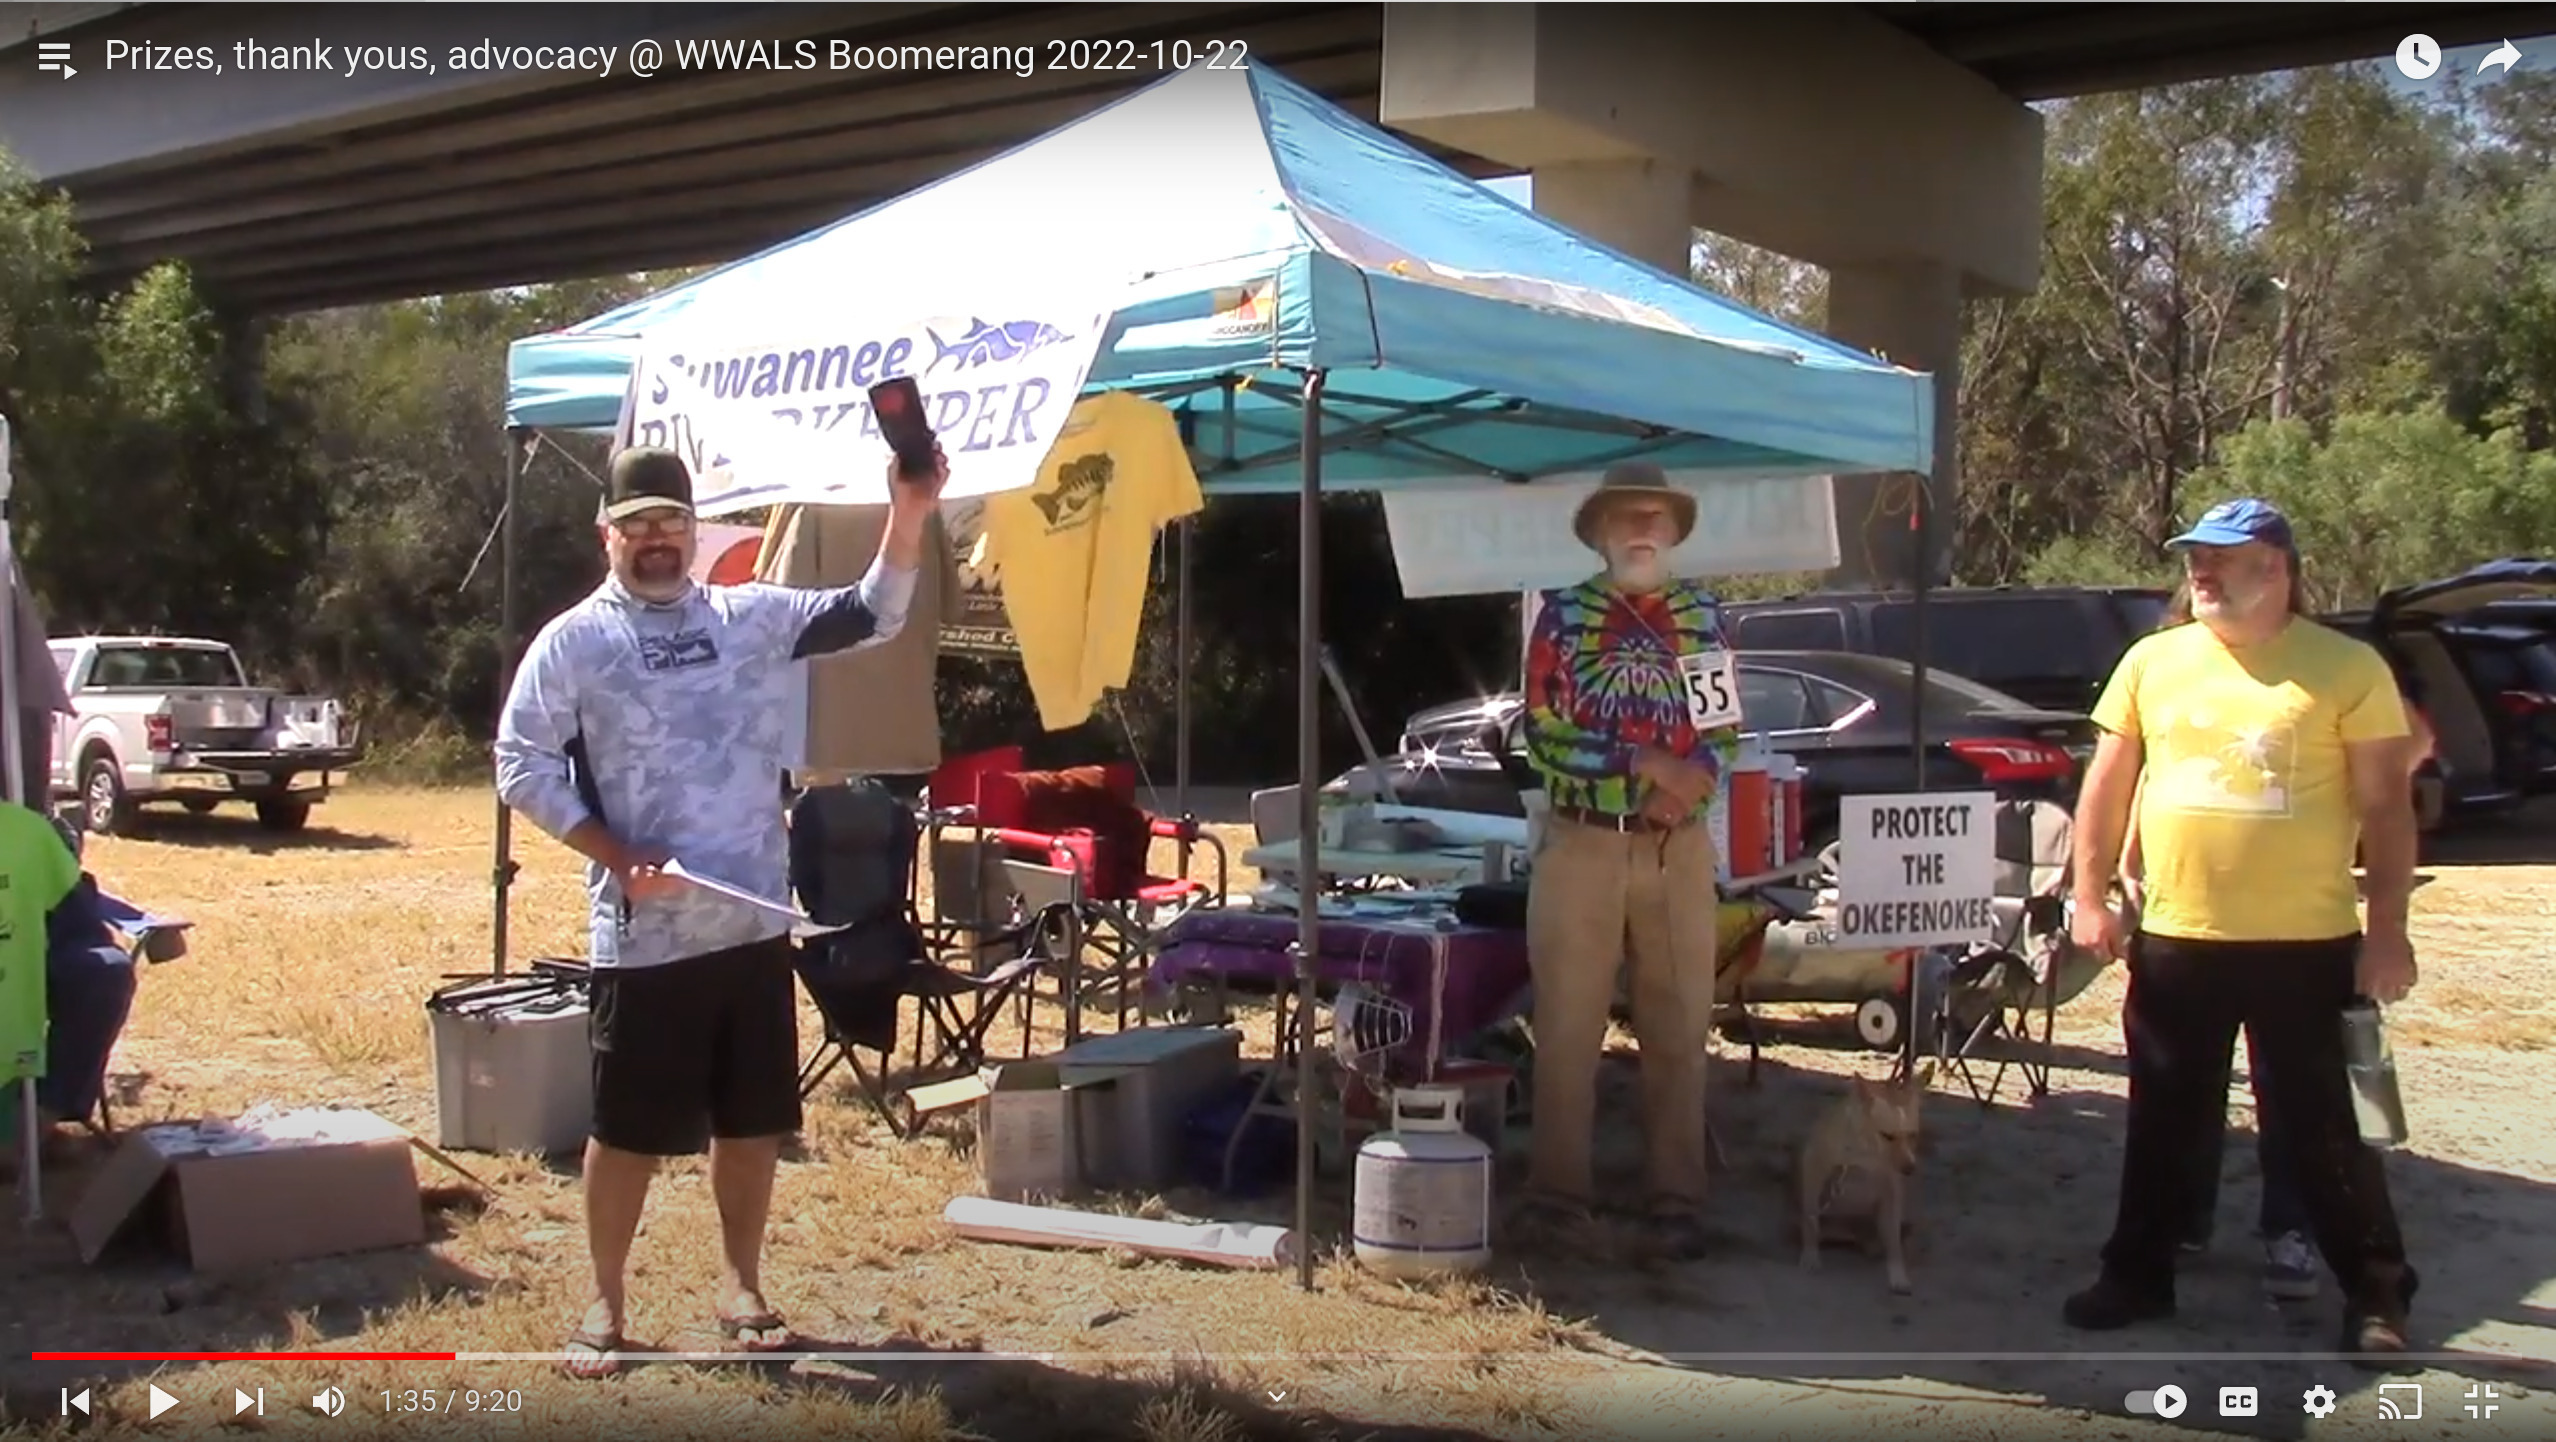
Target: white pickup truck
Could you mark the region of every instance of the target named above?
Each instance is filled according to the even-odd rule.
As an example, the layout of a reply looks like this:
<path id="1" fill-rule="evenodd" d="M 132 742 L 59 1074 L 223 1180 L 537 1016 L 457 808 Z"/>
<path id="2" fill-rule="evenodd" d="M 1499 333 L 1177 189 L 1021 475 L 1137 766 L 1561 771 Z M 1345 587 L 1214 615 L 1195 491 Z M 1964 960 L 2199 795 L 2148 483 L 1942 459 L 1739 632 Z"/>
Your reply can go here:
<path id="1" fill-rule="evenodd" d="M 52 788 L 57 797 L 76 797 L 88 830 L 110 833 L 127 829 L 145 803 L 175 802 L 199 814 L 229 800 L 250 802 L 261 826 L 291 832 L 307 825 L 311 808 L 339 782 L 335 773 L 360 759 L 358 739 L 336 700 L 251 687 L 235 651 L 219 641 L 155 636 L 89 636 L 48 643 L 75 713 L 55 718 Z"/>

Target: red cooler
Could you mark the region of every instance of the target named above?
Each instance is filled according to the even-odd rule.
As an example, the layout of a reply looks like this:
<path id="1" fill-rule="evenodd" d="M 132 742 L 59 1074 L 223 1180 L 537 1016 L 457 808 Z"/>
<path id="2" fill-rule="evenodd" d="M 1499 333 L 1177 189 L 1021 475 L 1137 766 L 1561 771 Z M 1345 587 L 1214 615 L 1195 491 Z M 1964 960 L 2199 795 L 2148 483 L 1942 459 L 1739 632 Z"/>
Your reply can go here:
<path id="1" fill-rule="evenodd" d="M 1735 880 L 1753 877 L 1771 869 L 1770 782 L 1764 757 L 1743 752 L 1732 770 L 1729 792 L 1729 838 L 1728 875 Z"/>

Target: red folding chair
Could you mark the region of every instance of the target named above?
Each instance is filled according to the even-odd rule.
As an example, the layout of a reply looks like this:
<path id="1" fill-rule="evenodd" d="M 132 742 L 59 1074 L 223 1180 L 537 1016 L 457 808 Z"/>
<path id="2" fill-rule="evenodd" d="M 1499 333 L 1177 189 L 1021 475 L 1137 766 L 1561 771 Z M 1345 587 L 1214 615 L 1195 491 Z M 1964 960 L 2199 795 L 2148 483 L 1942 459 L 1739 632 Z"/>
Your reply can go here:
<path id="1" fill-rule="evenodd" d="M 995 849 L 1022 911 L 1033 913 L 1054 905 L 1068 905 L 1080 922 L 1080 940 L 1105 960 L 1122 1029 L 1159 947 L 1162 930 L 1190 909 L 1223 903 L 1229 879 L 1229 859 L 1220 840 L 1191 817 L 1167 818 L 1150 814 L 1137 802 L 1138 776 L 1132 764 L 1117 764 L 1050 771 L 975 771 L 975 822 L 984 841 Z M 1187 874 L 1191 857 L 1202 848 L 1213 858 L 1212 882 L 1195 881 Z M 1066 997 L 1068 1040 L 1080 1035 L 1080 997 Z M 1153 870 L 1158 845 L 1169 842 L 1178 875 Z"/>
<path id="2" fill-rule="evenodd" d="M 1024 914 L 1004 888 L 999 859 L 977 833 L 979 788 L 984 775 L 1009 775 L 1023 769 L 1023 748 L 1009 746 L 950 758 L 928 777 L 919 816 L 924 840 L 918 851 L 915 892 L 919 904 L 925 867 L 932 881 L 929 912 L 917 907 L 920 926 L 937 950 L 969 950 L 986 961 L 984 938 L 1007 927 Z"/>

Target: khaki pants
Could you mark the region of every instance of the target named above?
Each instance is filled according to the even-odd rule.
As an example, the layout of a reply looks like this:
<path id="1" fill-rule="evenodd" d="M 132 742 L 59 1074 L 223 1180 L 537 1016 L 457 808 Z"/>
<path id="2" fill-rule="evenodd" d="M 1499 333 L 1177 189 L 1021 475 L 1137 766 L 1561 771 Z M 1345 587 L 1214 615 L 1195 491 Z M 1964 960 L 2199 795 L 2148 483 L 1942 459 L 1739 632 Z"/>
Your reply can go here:
<path id="1" fill-rule="evenodd" d="M 1668 833 L 1621 833 L 1555 818 L 1546 828 L 1532 868 L 1528 925 L 1533 994 L 1534 1063 L 1531 1185 L 1538 1193 L 1587 1205 L 1595 1196 L 1592 1159 L 1596 1077 L 1621 969 L 1629 956 L 1634 1029 L 1639 1040 L 1648 1181 L 1654 1203 L 1699 1203 L 1705 1191 L 1705 1065 L 1713 1009 L 1718 901 L 1712 838 L 1699 823 Z"/>

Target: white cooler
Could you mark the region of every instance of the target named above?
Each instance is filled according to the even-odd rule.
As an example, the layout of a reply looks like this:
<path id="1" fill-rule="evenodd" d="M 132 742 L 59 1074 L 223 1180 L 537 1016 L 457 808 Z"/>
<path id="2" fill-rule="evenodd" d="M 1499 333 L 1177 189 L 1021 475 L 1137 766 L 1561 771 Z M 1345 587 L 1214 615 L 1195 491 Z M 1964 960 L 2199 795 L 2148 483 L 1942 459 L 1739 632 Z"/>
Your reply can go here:
<path id="1" fill-rule="evenodd" d="M 428 1001 L 437 1095 L 439 1145 L 448 1149 L 552 1155 L 580 1150 L 588 1138 L 592 1109 L 588 990 L 582 976 L 539 975 L 475 980 L 440 989 Z"/>

